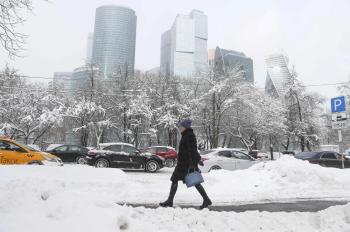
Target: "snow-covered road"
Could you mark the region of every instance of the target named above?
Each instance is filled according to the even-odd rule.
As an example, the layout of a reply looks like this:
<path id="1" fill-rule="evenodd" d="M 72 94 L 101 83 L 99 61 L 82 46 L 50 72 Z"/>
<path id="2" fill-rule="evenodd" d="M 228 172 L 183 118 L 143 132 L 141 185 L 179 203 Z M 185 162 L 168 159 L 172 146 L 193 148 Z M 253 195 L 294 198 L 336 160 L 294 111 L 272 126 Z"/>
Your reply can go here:
<path id="1" fill-rule="evenodd" d="M 0 232 L 7 232 L 31 231 L 35 232 L 46 231 L 85 231 L 116 231 L 120 230 L 135 231 L 268 231 L 312 231 L 350 231 L 350 205 L 332 207 L 316 213 L 302 213 L 298 212 L 284 213 L 273 213 L 253 211 L 243 213 L 202 211 L 191 209 L 156 209 L 134 208 L 117 205 L 116 202 L 142 203 L 157 203 L 167 197 L 170 181 L 171 169 L 164 169 L 156 174 L 152 174 L 140 172 L 126 172 L 116 169 L 97 169 L 89 166 L 67 165 L 63 167 L 27 166 L 0 166 Z M 283 157 L 276 161 L 258 164 L 246 170 L 232 172 L 228 171 L 220 171 L 204 174 L 206 188 L 215 205 L 240 204 L 247 202 L 284 201 L 297 198 L 348 199 L 350 190 L 350 170 L 342 170 L 322 167 L 288 157 Z M 193 189 L 187 189 L 184 185 L 180 185 L 174 203 L 191 204 L 195 205 L 201 203 L 200 195 Z"/>

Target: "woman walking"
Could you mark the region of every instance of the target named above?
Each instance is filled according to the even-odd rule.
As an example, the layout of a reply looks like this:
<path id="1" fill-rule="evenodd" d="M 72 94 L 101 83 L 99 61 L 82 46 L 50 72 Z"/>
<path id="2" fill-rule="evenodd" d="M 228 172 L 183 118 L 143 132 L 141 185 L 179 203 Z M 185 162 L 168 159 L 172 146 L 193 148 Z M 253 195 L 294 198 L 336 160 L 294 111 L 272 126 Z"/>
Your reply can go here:
<path id="1" fill-rule="evenodd" d="M 176 193 L 178 185 L 178 181 L 184 181 L 185 177 L 191 170 L 199 171 L 198 165 L 201 159 L 197 149 L 197 143 L 195 135 L 191 127 L 192 121 L 189 119 L 184 119 L 179 125 L 179 129 L 181 132 L 181 138 L 179 146 L 178 161 L 170 180 L 172 182 L 168 199 L 164 202 L 158 204 L 163 207 L 172 207 L 173 203 L 174 197 Z M 200 209 L 206 208 L 212 204 L 212 203 L 202 185 L 199 184 L 195 186 L 196 188 L 203 198 L 203 203 L 200 207 Z"/>

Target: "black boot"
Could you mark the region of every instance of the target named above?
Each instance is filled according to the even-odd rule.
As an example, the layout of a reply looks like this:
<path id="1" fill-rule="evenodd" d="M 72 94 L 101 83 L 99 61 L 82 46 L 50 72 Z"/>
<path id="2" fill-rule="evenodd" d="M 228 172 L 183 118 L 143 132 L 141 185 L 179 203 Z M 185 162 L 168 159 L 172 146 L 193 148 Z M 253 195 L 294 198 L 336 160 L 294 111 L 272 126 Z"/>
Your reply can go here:
<path id="1" fill-rule="evenodd" d="M 203 198 L 203 203 L 200 207 L 200 209 L 202 209 L 206 208 L 211 205 L 212 205 L 212 203 L 208 196 L 209 195 L 207 195 L 205 190 L 201 184 L 195 186 L 198 192 L 200 193 Z"/>
<path id="2" fill-rule="evenodd" d="M 162 203 L 158 204 L 162 207 L 172 207 L 173 205 L 173 200 L 177 190 L 178 184 L 177 182 L 172 182 L 168 199 L 164 202 L 160 202 Z"/>

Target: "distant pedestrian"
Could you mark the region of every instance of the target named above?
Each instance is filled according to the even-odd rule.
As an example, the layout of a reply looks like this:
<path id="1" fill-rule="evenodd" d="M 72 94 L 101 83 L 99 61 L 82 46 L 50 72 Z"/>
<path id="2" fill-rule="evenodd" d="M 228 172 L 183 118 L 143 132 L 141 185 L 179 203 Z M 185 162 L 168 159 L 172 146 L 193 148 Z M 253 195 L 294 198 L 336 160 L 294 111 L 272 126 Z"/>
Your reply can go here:
<path id="1" fill-rule="evenodd" d="M 192 121 L 189 119 L 184 119 L 179 125 L 179 129 L 182 135 L 179 146 L 178 159 L 177 164 L 173 173 L 170 180 L 172 182 L 168 199 L 164 202 L 158 204 L 163 207 L 172 207 L 175 194 L 176 194 L 178 183 L 180 180 L 184 182 L 185 177 L 189 172 L 194 170 L 199 171 L 198 165 L 201 159 L 200 155 L 197 149 L 197 143 L 195 135 L 191 127 Z M 200 207 L 200 209 L 205 208 L 213 204 L 207 195 L 205 190 L 201 184 L 195 186 L 196 188 L 203 198 L 203 203 Z"/>

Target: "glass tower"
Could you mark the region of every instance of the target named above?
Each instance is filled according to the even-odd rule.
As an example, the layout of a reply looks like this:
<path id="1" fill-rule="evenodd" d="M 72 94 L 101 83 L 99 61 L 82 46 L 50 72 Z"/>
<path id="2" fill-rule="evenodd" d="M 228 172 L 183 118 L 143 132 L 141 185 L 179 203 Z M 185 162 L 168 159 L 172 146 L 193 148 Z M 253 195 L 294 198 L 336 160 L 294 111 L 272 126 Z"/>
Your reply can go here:
<path id="1" fill-rule="evenodd" d="M 97 8 L 96 11 L 93 45 L 92 59 L 92 63 L 98 67 L 102 76 L 106 78 L 113 73 L 118 73 L 122 74 L 134 72 L 135 53 L 136 33 L 136 29 L 137 17 L 134 10 L 122 6 L 107 5 Z"/>
<path id="2" fill-rule="evenodd" d="M 265 91 L 271 95 L 277 97 L 281 97 L 285 95 L 289 85 L 292 78 L 292 75 L 288 66 L 289 62 L 288 56 L 283 52 L 278 52 L 267 56 L 265 60 L 267 68 L 267 74 L 265 86 Z"/>
<path id="3" fill-rule="evenodd" d="M 189 15 L 177 15 L 177 16 L 171 28 L 162 34 L 161 43 L 161 52 L 160 71 L 167 74 L 185 77 L 190 76 L 195 72 L 205 70 L 207 67 L 207 51 L 208 29 L 208 20 L 206 15 L 202 12 L 194 9 Z"/>
<path id="4" fill-rule="evenodd" d="M 243 71 L 243 75 L 245 80 L 250 82 L 254 82 L 253 60 L 249 57 L 247 57 L 244 53 L 231 50 L 223 49 L 219 47 L 215 48 L 215 53 L 214 62 L 216 70 L 220 72 L 221 73 L 229 72 L 236 69 L 239 70 Z"/>

